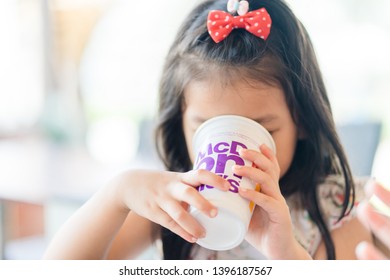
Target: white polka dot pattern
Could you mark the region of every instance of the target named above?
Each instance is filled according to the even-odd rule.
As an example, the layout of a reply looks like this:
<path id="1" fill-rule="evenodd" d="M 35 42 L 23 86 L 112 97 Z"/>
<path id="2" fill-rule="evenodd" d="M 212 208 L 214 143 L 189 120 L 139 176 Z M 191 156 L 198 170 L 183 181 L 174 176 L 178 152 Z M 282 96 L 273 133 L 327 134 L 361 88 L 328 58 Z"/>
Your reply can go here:
<path id="1" fill-rule="evenodd" d="M 233 29 L 237 28 L 241 28 L 245 29 L 252 34 L 265 40 L 268 38 L 270 32 L 272 21 L 270 16 L 264 7 L 257 10 L 249 12 L 247 14 L 240 16 L 234 16 L 224 11 L 216 10 L 210 11 L 208 16 L 207 25 L 208 30 L 211 37 L 216 43 L 219 43 L 229 35 Z"/>

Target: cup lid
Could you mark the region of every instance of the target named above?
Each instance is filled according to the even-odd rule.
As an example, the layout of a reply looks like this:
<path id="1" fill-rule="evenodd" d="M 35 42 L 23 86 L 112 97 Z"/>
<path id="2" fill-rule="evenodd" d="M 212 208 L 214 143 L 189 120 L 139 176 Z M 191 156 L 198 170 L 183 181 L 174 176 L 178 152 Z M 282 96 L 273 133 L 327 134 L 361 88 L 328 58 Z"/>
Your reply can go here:
<path id="1" fill-rule="evenodd" d="M 249 136 L 257 142 L 259 140 L 265 143 L 271 149 L 276 153 L 276 146 L 270 133 L 261 125 L 257 122 L 251 119 L 242 116 L 234 115 L 221 115 L 212 118 L 206 121 L 199 126 L 196 131 L 193 137 L 193 149 L 196 151 L 200 144 L 203 143 L 205 137 L 209 136 L 211 132 L 212 133 L 217 133 L 237 130 L 237 129 Z"/>
<path id="2" fill-rule="evenodd" d="M 204 238 L 198 239 L 197 243 L 201 246 L 208 249 L 220 251 L 224 250 L 228 250 L 233 248 L 239 245 L 244 239 L 247 229 L 243 222 L 237 217 L 233 215 L 225 209 L 219 208 L 218 215 L 213 218 L 207 216 L 195 208 L 192 214 L 206 230 L 206 237 Z"/>

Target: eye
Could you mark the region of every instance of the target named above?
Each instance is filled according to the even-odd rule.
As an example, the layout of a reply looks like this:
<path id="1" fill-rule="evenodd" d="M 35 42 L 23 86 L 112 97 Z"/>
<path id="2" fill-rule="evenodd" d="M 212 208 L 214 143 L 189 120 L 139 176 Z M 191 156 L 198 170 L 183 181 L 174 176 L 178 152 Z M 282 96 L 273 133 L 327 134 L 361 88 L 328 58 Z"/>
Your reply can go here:
<path id="1" fill-rule="evenodd" d="M 272 135 L 279 130 L 277 129 L 267 129 L 268 132 Z"/>

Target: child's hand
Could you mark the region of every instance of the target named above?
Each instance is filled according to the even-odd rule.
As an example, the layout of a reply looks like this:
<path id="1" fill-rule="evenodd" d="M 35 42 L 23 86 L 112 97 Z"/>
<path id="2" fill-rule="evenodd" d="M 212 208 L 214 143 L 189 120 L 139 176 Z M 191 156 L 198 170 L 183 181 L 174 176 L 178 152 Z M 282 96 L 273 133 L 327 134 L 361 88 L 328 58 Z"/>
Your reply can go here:
<path id="1" fill-rule="evenodd" d="M 300 258 L 298 254 L 302 257 L 307 258 L 308 256 L 298 244 L 294 237 L 289 210 L 285 200 L 280 191 L 279 184 L 280 170 L 275 154 L 265 145 L 261 145 L 260 152 L 252 150 L 242 149 L 239 154 L 245 159 L 253 162 L 256 167 L 240 166 L 233 166 L 235 174 L 249 178 L 254 182 L 260 184 L 261 188 L 260 192 L 253 190 L 240 189 L 239 193 L 243 197 L 254 202 L 257 206 L 254 210 L 246 238 L 249 243 L 256 248 L 270 259 L 293 259 Z"/>
<path id="2" fill-rule="evenodd" d="M 210 185 L 222 190 L 226 191 L 230 188 L 230 184 L 224 179 L 217 175 L 206 170 L 195 170 L 185 173 L 150 171 L 133 171 L 123 174 L 120 179 L 119 198 L 123 203 L 125 207 L 148 219 L 169 229 L 189 242 L 196 242 L 198 238 L 205 237 L 205 229 L 188 213 L 188 206 L 192 205 L 211 218 L 217 216 L 217 208 L 202 196 L 195 188 L 202 184 Z"/>

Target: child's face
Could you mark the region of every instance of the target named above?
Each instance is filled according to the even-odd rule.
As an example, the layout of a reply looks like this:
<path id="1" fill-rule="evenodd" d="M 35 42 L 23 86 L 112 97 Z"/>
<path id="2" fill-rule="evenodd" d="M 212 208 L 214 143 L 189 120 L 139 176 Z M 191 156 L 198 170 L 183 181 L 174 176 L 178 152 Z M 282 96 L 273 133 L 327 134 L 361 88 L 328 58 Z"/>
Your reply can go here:
<path id="1" fill-rule="evenodd" d="M 185 88 L 185 107 L 183 113 L 183 124 L 185 137 L 192 163 L 194 161 L 194 157 L 192 149 L 192 138 L 197 128 L 205 121 L 213 117 L 221 115 L 240 115 L 254 120 L 258 122 L 269 131 L 275 141 L 278 161 L 281 171 L 281 177 L 285 174 L 291 164 L 294 154 L 298 136 L 297 127 L 293 120 L 286 102 L 282 89 L 259 82 L 249 82 L 239 80 L 228 85 L 224 85 L 217 81 L 200 81 L 192 82 Z"/>

